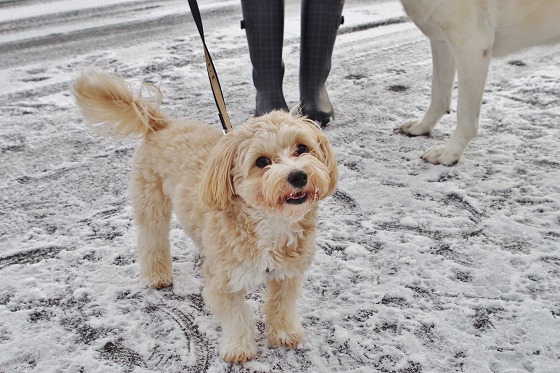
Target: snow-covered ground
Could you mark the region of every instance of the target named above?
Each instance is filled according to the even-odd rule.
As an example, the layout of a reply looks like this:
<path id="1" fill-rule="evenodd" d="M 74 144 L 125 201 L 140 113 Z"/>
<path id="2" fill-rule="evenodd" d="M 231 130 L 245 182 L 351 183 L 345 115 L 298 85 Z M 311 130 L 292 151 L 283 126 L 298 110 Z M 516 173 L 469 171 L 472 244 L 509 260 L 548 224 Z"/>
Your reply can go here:
<path id="1" fill-rule="evenodd" d="M 172 231 L 175 285 L 163 290 L 146 289 L 138 283 L 134 228 L 127 193 L 128 172 L 137 140 L 111 141 L 83 124 L 68 89 L 82 68 L 93 66 L 133 79 L 159 83 L 165 96 L 164 109 L 172 115 L 200 119 L 219 127 L 202 55 L 201 43 L 184 0 L 0 0 L 0 372 L 558 372 L 560 359 L 560 46 L 533 49 L 493 62 L 483 104 L 480 134 L 456 167 L 433 166 L 418 159 L 426 147 L 446 141 L 455 125 L 454 114 L 446 117 L 431 138 L 409 138 L 393 132 L 399 124 L 422 113 L 429 103 L 431 60 L 428 40 L 405 18 L 398 1 L 348 0 L 344 13 L 346 21 L 337 40 L 328 88 L 337 113 L 336 121 L 325 130 L 334 145 L 340 168 L 339 191 L 321 206 L 317 258 L 308 273 L 300 308 L 307 341 L 297 350 L 268 347 L 261 333 L 258 359 L 244 365 L 227 365 L 217 355 L 219 327 L 202 303 L 200 260 L 192 243 L 176 225 Z M 252 116 L 254 93 L 244 31 L 238 28 L 241 15 L 239 1 L 199 0 L 207 38 L 234 125 Z M 289 0 L 286 5 L 285 92 L 290 105 L 298 101 L 299 1 Z M 258 293 L 248 299 L 260 319 L 261 298 Z"/>

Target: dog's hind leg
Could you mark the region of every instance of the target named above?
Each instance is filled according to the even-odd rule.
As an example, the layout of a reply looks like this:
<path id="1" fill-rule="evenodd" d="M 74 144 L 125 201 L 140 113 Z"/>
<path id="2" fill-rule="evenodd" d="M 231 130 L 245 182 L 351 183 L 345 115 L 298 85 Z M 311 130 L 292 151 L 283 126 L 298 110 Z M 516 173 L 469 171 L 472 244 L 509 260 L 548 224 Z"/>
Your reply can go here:
<path id="1" fill-rule="evenodd" d="M 208 276 L 208 271 L 206 271 L 205 285 L 202 292 L 205 303 L 221 324 L 223 334 L 220 343 L 220 355 L 225 361 L 233 363 L 242 363 L 252 359 L 256 356 L 257 351 L 255 329 L 255 321 L 251 310 L 245 300 L 245 292 L 239 292 L 232 293 L 227 291 L 227 284 L 221 282 L 214 277 Z"/>
<path id="2" fill-rule="evenodd" d="M 264 310 L 268 338 L 270 345 L 278 345 L 293 348 L 297 347 L 304 339 L 303 331 L 297 310 L 297 300 L 301 292 L 303 284 L 303 276 L 296 276 L 279 280 L 269 280 L 267 284 L 268 288 L 268 292 Z"/>
<path id="3" fill-rule="evenodd" d="M 140 265 L 140 280 L 149 287 L 160 288 L 171 285 L 173 280 L 169 235 L 170 221 L 172 212 L 170 199 L 164 194 L 161 180 L 157 176 L 133 170 L 130 188 L 135 220 L 138 226 L 137 249 Z"/>
<path id="4" fill-rule="evenodd" d="M 425 161 L 435 164 L 440 164 L 449 166 L 457 163 L 470 141 L 476 137 L 479 127 L 479 119 L 482 99 L 492 53 L 492 37 L 482 33 L 479 37 L 473 36 L 473 42 L 459 46 L 455 46 L 457 67 L 458 85 L 457 126 L 450 139 L 445 145 L 435 146 L 427 150 L 421 157 Z"/>
<path id="5" fill-rule="evenodd" d="M 431 95 L 431 101 L 428 109 L 424 116 L 421 120 L 414 119 L 402 124 L 397 131 L 410 136 L 414 136 L 429 135 L 432 130 L 444 114 L 449 113 L 451 104 L 452 90 L 455 74 L 455 60 L 452 51 L 446 41 L 438 40 L 431 40 L 431 44 L 433 64 L 433 69 Z"/>

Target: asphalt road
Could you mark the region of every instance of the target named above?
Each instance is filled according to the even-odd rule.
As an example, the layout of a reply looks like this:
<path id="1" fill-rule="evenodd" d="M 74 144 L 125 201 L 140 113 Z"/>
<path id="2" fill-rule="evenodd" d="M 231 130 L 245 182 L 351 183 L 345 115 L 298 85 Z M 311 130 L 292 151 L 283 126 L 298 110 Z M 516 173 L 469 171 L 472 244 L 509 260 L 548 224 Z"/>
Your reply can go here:
<path id="1" fill-rule="evenodd" d="M 48 14 L 19 17 L 15 19 L 2 20 L 2 13 L 15 10 L 24 14 L 27 10 L 59 5 L 60 0 L 28 0 L 12 1 L 0 1 L 0 67 L 18 66 L 58 58 L 63 55 L 74 56 L 87 53 L 101 48 L 105 49 L 155 41 L 164 38 L 186 37 L 197 33 L 196 26 L 190 17 L 187 0 L 143 0 L 70 10 L 63 7 L 55 11 L 48 10 Z M 205 29 L 215 30 L 223 25 L 239 24 L 241 17 L 240 1 L 201 0 L 199 5 Z M 286 17 L 297 14 L 299 10 L 299 0 L 287 0 L 286 5 Z M 371 4 L 379 1 L 354 0 L 346 5 L 346 9 L 353 8 L 359 9 L 363 3 Z"/>

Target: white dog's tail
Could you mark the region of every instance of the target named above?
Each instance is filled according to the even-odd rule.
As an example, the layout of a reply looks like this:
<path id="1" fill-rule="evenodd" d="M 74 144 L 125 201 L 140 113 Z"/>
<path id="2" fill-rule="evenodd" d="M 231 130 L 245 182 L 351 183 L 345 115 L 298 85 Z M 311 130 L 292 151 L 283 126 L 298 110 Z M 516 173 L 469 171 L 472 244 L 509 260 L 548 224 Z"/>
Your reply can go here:
<path id="1" fill-rule="evenodd" d="M 73 86 L 73 92 L 77 103 L 87 121 L 102 124 L 104 128 L 117 137 L 123 137 L 134 134 L 139 135 L 146 135 L 151 132 L 169 127 L 169 119 L 158 110 L 162 100 L 162 95 L 159 89 L 153 85 L 145 84 L 140 87 L 137 97 L 133 94 L 130 84 L 118 77 L 90 69 L 82 73 Z M 147 93 L 153 97 L 143 97 Z"/>

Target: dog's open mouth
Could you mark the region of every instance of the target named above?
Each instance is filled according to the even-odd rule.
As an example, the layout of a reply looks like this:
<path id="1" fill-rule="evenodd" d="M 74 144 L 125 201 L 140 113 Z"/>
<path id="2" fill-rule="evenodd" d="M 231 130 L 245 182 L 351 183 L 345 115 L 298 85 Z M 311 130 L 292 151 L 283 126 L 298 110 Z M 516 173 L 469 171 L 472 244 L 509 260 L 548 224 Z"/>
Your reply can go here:
<path id="1" fill-rule="evenodd" d="M 308 199 L 308 195 L 306 192 L 302 191 L 297 191 L 299 192 L 294 192 L 287 196 L 286 200 L 285 202 L 289 204 L 300 204 L 305 203 Z"/>

